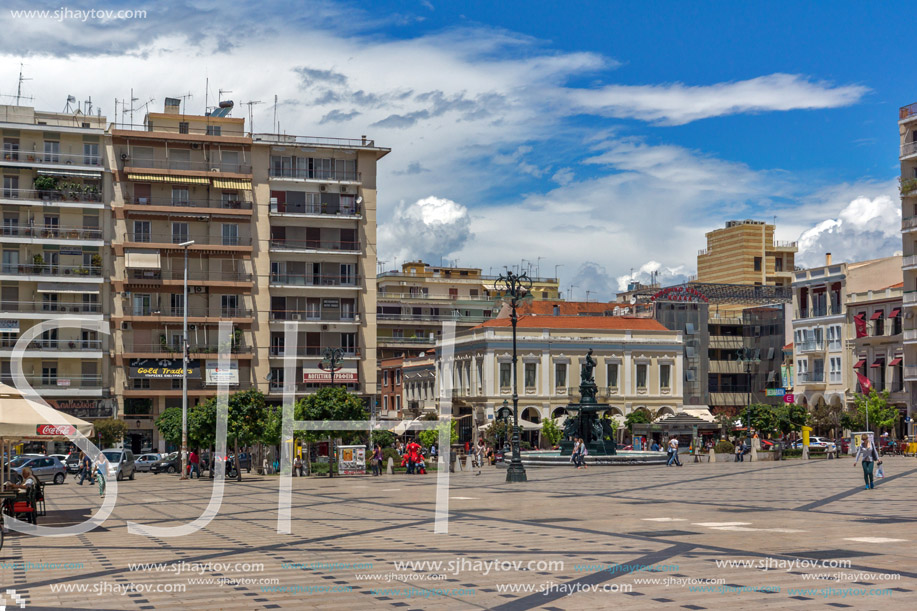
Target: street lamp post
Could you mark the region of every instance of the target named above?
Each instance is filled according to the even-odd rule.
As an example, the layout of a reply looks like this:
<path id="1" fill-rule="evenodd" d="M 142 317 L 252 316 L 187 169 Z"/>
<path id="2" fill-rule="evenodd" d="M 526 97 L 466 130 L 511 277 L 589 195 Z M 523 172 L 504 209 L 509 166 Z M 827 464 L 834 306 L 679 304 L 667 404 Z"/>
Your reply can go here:
<path id="1" fill-rule="evenodd" d="M 330 382 L 332 388 L 334 385 L 335 372 L 339 369 L 344 357 L 343 350 L 339 348 L 332 348 L 328 347 L 323 350 L 323 359 L 319 367 L 324 370 L 330 372 L 331 379 Z M 329 436 L 329 478 L 333 478 L 333 471 L 334 449 L 333 436 Z"/>
<path id="2" fill-rule="evenodd" d="M 751 443 L 750 406 L 754 398 L 752 378 L 752 365 L 760 362 L 760 359 L 755 357 L 754 349 L 747 347 L 743 347 L 738 352 L 738 361 L 744 363 L 745 368 L 748 397 L 746 404 L 745 417 L 746 431 L 750 447 Z"/>
<path id="3" fill-rule="evenodd" d="M 513 394 L 512 393 L 513 411 L 512 460 L 507 471 L 506 482 L 522 482 L 527 481 L 526 472 L 521 460 L 520 449 L 520 439 L 518 405 L 517 352 L 517 306 L 530 292 L 532 282 L 524 271 L 519 276 L 508 270 L 505 275 L 501 275 L 494 283 L 495 292 L 503 292 L 505 296 L 509 297 L 509 303 L 511 308 L 512 342 Z"/>
<path id="4" fill-rule="evenodd" d="M 177 245 L 184 249 L 183 299 L 182 368 L 182 436 L 181 459 L 181 479 L 188 479 L 188 427 L 187 423 L 188 405 L 187 370 L 190 361 L 189 356 L 188 323 L 188 248 L 196 242 L 192 240 Z"/>

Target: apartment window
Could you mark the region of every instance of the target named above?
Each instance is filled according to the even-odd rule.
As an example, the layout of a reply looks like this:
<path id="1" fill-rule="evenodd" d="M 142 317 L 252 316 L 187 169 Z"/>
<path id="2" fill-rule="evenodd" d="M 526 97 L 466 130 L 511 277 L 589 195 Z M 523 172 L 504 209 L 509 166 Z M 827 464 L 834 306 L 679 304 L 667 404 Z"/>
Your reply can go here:
<path id="1" fill-rule="evenodd" d="M 52 362 L 42 362 L 42 385 L 56 385 L 57 381 L 57 364 Z"/>
<path id="2" fill-rule="evenodd" d="M 191 153 L 190 149 L 170 149 L 169 154 L 169 166 L 171 169 L 186 170 L 191 170 Z"/>
<path id="3" fill-rule="evenodd" d="M 222 226 L 222 244 L 233 246 L 239 245 L 239 227 L 237 224 L 225 223 Z"/>
<path id="4" fill-rule="evenodd" d="M 382 385 L 384 386 L 388 386 L 389 382 L 389 374 L 388 370 L 384 370 L 382 373 Z"/>
<path id="5" fill-rule="evenodd" d="M 775 272 L 780 272 L 784 271 L 783 268 L 783 258 L 781 257 L 776 257 L 774 261 L 775 265 Z"/>
<path id="6" fill-rule="evenodd" d="M 84 165 L 88 165 L 95 166 L 100 165 L 99 144 L 95 143 L 83 143 L 83 149 Z"/>
<path id="7" fill-rule="evenodd" d="M 3 198 L 16 199 L 19 195 L 19 176 L 3 176 Z"/>
<path id="8" fill-rule="evenodd" d="M 223 317 L 232 317 L 241 316 L 241 312 L 239 310 L 239 295 L 233 294 L 223 294 L 221 297 L 221 307 L 222 311 L 221 313 Z"/>
<path id="9" fill-rule="evenodd" d="M 341 333 L 341 347 L 346 355 L 352 355 L 356 354 L 356 333 Z"/>
<path id="10" fill-rule="evenodd" d="M 345 285 L 350 285 L 354 284 L 355 280 L 354 269 L 354 265 L 348 263 L 346 264 L 340 264 L 339 270 L 340 272 L 340 284 Z"/>
<path id="11" fill-rule="evenodd" d="M 18 138 L 3 138 L 3 159 L 7 161 L 19 161 L 19 150 L 20 144 Z"/>
<path id="12" fill-rule="evenodd" d="M 524 363 L 524 385 L 526 390 L 534 390 L 536 385 L 537 363 Z"/>
<path id="13" fill-rule="evenodd" d="M 883 336 L 885 333 L 885 326 L 884 311 L 880 310 L 876 310 L 871 317 L 874 323 L 874 329 L 873 336 Z"/>
<path id="14" fill-rule="evenodd" d="M 841 373 L 841 357 L 830 357 L 829 362 L 829 383 L 840 383 L 842 374 Z"/>
<path id="15" fill-rule="evenodd" d="M 555 388 L 566 388 L 567 384 L 567 363 L 556 363 L 555 366 Z"/>
<path id="16" fill-rule="evenodd" d="M 388 395 L 383 395 L 382 400 L 383 400 L 382 405 L 384 411 L 388 411 Z"/>
<path id="17" fill-rule="evenodd" d="M 179 122 L 179 133 L 182 134 L 188 134 L 189 132 L 189 123 L 187 122 Z"/>
<path id="18" fill-rule="evenodd" d="M 762 258 L 760 257 L 754 257 L 754 271 L 761 271 L 762 262 Z"/>
<path id="19" fill-rule="evenodd" d="M 660 365 L 660 388 L 664 389 L 668 389 L 671 387 L 670 383 L 671 365 L 667 364 L 662 364 L 664 365 Z"/>
<path id="20" fill-rule="evenodd" d="M 3 235 L 8 236 L 18 236 L 19 232 L 19 219 L 18 215 L 4 215 L 3 220 Z"/>
<path id="21" fill-rule="evenodd" d="M 400 369 L 399 370 L 395 370 L 395 375 L 394 373 L 395 379 L 394 384 L 397 385 L 401 385 L 402 383 L 402 373 Z"/>
<path id="22" fill-rule="evenodd" d="M 608 387 L 613 388 L 618 388 L 618 383 L 619 363 L 610 363 L 606 365 L 607 373 L 607 383 Z"/>
<path id="23" fill-rule="evenodd" d="M 395 397 L 395 401 L 396 411 L 400 412 L 401 410 L 401 396 L 396 395 Z"/>
<path id="24" fill-rule="evenodd" d="M 647 385 L 647 380 L 648 364 L 638 364 L 636 367 L 636 376 L 637 388 L 641 388 L 645 389 Z"/>
<path id="25" fill-rule="evenodd" d="M 44 141 L 44 163 L 60 163 L 60 142 L 56 141 Z"/>
<path id="26" fill-rule="evenodd" d="M 181 244 L 189 241 L 189 225 L 185 222 L 172 222 L 172 244 Z"/>
<path id="27" fill-rule="evenodd" d="M 186 206 L 190 205 L 190 192 L 188 188 L 182 187 L 172 187 L 171 204 L 174 206 Z"/>
<path id="28" fill-rule="evenodd" d="M 221 208 L 237 208 L 241 207 L 241 199 L 238 192 L 232 191 L 223 191 L 221 194 Z"/>
<path id="29" fill-rule="evenodd" d="M 499 363 L 499 379 L 501 391 L 511 388 L 512 384 L 511 363 Z"/>
<path id="30" fill-rule="evenodd" d="M 805 384 L 808 380 L 807 381 L 808 373 L 808 363 L 807 359 L 799 359 L 796 365 L 798 382 L 800 384 Z"/>
<path id="31" fill-rule="evenodd" d="M 151 311 L 152 298 L 152 294 L 139 294 L 135 293 L 133 296 L 133 309 L 132 311 L 134 316 L 145 316 L 150 315 Z"/>
<path id="32" fill-rule="evenodd" d="M 209 136 L 221 136 L 221 126 L 215 125 L 208 125 L 206 129 L 206 134 Z"/>
<path id="33" fill-rule="evenodd" d="M 151 225 L 150 221 L 134 221 L 133 226 L 133 241 L 147 243 L 151 242 Z"/>
<path id="34" fill-rule="evenodd" d="M 184 293 L 174 293 L 170 295 L 171 315 L 174 316 L 183 316 L 184 314 L 183 306 L 184 306 Z"/>
<path id="35" fill-rule="evenodd" d="M 221 158 L 221 167 L 224 172 L 240 172 L 240 166 L 239 151 L 223 151 Z"/>
<path id="36" fill-rule="evenodd" d="M 132 389 L 150 389 L 150 379 L 132 379 Z"/>
<path id="37" fill-rule="evenodd" d="M 59 307 L 59 302 L 57 294 L 52 294 L 44 293 L 43 298 L 42 307 L 43 311 L 58 311 Z"/>

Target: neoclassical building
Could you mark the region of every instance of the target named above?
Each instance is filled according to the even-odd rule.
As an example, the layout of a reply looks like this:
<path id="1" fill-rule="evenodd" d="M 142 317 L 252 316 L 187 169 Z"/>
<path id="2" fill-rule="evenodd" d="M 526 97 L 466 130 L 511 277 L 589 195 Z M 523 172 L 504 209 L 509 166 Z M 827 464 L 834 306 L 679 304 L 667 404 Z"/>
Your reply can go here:
<path id="1" fill-rule="evenodd" d="M 656 415 L 674 413 L 681 408 L 683 400 L 683 336 L 681 332 L 669 330 L 653 319 L 616 316 L 528 316 L 519 318 L 517 332 L 518 374 L 517 386 L 521 424 L 530 441 L 535 441 L 543 419 L 564 415 L 566 404 L 579 401 L 578 389 L 582 361 L 590 348 L 596 361 L 595 379 L 599 389 L 599 400 L 608 403 L 613 414 L 622 416 L 643 406 Z M 461 332 L 456 337 L 452 362 L 443 359 L 444 349 L 442 342 L 437 345 L 436 377 L 440 393 L 444 392 L 444 373 L 451 371 L 452 415 L 458 419 L 460 441 L 475 441 L 481 429 L 493 421 L 496 408 L 512 398 L 512 330 L 509 318 L 499 318 Z"/>

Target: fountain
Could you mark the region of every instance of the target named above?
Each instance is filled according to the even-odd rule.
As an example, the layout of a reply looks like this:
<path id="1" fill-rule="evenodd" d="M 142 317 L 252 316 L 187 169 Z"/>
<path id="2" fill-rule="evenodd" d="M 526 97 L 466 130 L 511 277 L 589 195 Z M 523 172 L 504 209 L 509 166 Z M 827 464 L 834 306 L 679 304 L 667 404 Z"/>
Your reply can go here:
<path id="1" fill-rule="evenodd" d="M 582 438 L 588 450 L 588 456 L 609 456 L 617 454 L 614 438 L 614 431 L 610 425 L 599 413 L 609 410 L 608 404 L 599 404 L 596 399 L 598 389 L 594 377 L 596 362 L 592 357 L 593 351 L 590 347 L 581 369 L 580 402 L 568 404 L 566 408 L 568 416 L 564 426 L 564 438 L 561 442 L 561 456 L 571 456 L 575 438 Z"/>

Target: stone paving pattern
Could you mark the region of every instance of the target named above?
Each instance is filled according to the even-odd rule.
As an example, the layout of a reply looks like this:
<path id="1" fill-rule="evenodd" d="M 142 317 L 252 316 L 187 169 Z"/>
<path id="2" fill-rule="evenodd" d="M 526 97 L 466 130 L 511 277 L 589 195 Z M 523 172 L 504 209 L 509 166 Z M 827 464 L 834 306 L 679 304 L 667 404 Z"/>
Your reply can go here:
<path id="1" fill-rule="evenodd" d="M 186 537 L 154 539 L 127 533 L 126 520 L 171 527 L 194 520 L 208 503 L 212 483 L 206 480 L 179 481 L 177 476 L 142 474 L 120 485 L 117 507 L 102 528 L 77 537 L 47 538 L 9 532 L 0 555 L 0 585 L 26 597 L 27 609 L 393 609 L 500 609 L 505 611 L 575 609 L 869 609 L 912 608 L 917 597 L 917 513 L 914 508 L 917 459 L 889 458 L 884 461 L 888 476 L 873 490 L 863 490 L 861 472 L 850 459 L 745 463 L 686 464 L 681 468 L 659 466 L 599 467 L 576 471 L 571 467 L 530 467 L 526 484 L 505 484 L 504 471 L 486 467 L 481 475 L 457 472 L 450 477 L 449 533 L 433 534 L 436 475 L 293 479 L 293 535 L 277 535 L 278 478 L 249 475 L 242 483 L 228 482 L 220 514 L 204 529 Z M 470 561 L 561 560 L 564 570 L 491 572 L 464 570 L 443 580 L 414 580 L 404 571 L 393 581 L 356 579 L 355 574 L 392 574 L 395 561 Z M 49 526 L 82 522 L 100 505 L 96 487 L 76 485 L 70 476 L 63 486 L 47 486 L 48 514 L 39 524 Z M 850 569 L 800 568 L 763 571 L 755 568 L 718 568 L 715 560 L 850 559 Z M 265 570 L 245 573 L 224 570 L 199 574 L 128 570 L 128 563 L 181 563 L 258 563 Z M 689 585 L 639 584 L 634 580 L 669 577 L 684 579 L 722 578 L 729 587 L 758 586 L 780 587 L 779 593 L 691 591 Z M 789 588 L 892 588 L 891 596 L 791 595 Z M 840 572 L 900 573 L 900 581 L 804 579 L 802 574 Z M 663 572 L 577 571 L 577 564 L 610 565 L 678 565 Z M 564 588 L 632 584 L 632 592 L 539 592 L 548 582 Z M 185 584 L 186 592 L 113 593 L 129 584 Z M 471 589 L 463 595 L 408 597 L 375 589 Z M 317 563 L 372 563 L 372 570 L 283 568 L 283 563 Z M 21 570 L 8 564 L 18 560 L 35 563 L 83 562 L 80 569 Z M 348 592 L 292 592 L 264 591 L 276 587 L 350 587 Z M 500 584 L 530 584 L 535 593 L 497 591 Z M 87 584 L 89 592 L 52 592 L 57 584 Z M 220 577 L 239 577 L 255 581 L 238 585 L 215 583 Z M 277 585 L 258 584 L 259 579 L 277 579 Z M 212 583 L 189 583 L 189 579 L 214 579 Z M 101 596 L 91 588 L 109 588 Z"/>

